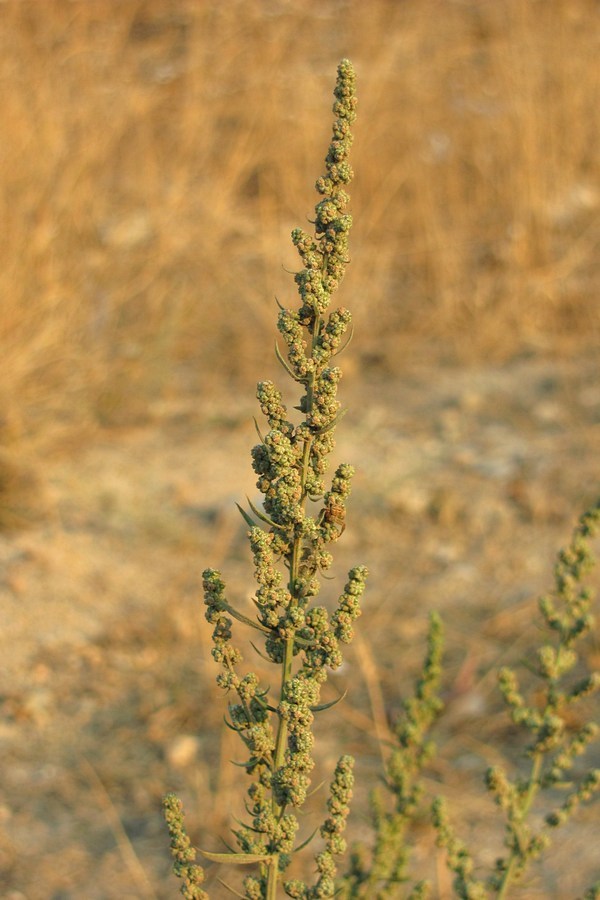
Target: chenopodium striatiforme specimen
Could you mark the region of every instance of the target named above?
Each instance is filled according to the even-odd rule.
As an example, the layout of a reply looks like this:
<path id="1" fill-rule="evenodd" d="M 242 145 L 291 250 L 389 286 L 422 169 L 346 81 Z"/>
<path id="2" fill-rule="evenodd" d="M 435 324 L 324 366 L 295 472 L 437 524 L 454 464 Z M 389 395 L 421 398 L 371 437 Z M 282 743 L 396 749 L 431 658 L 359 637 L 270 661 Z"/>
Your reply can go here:
<path id="1" fill-rule="evenodd" d="M 295 813 L 305 802 L 314 764 L 312 722 L 320 706 L 320 693 L 329 669 L 337 669 L 342 663 L 341 646 L 351 641 L 368 570 L 362 565 L 352 569 L 333 615 L 313 601 L 320 588 L 319 574 L 330 568 L 333 559 L 327 548 L 343 534 L 353 468 L 345 463 L 337 467 L 328 491 L 323 478 L 334 443 L 334 430 L 342 413 L 336 394 L 342 371 L 332 361 L 350 339 L 351 313 L 342 307 L 329 311 L 331 299 L 339 285 L 348 262 L 348 236 L 353 219 L 345 212 L 349 199 L 346 188 L 353 175 L 348 159 L 352 141 L 351 126 L 355 118 L 355 73 L 348 59 L 339 63 L 335 91 L 333 135 L 325 161 L 326 173 L 316 181 L 318 200 L 313 235 L 296 228 L 291 235 L 304 267 L 295 276 L 300 299 L 299 309 L 280 308 L 278 328 L 288 352 L 275 351 L 287 374 L 301 387 L 299 424 L 293 422 L 274 382 L 259 382 L 257 396 L 269 429 L 251 453 L 258 487 L 264 498 L 262 511 L 250 503 L 251 513 L 241 511 L 248 526 L 258 588 L 253 599 L 258 614 L 254 620 L 240 613 L 226 600 L 225 585 L 218 570 L 208 568 L 203 574 L 207 620 L 214 626 L 212 655 L 221 668 L 217 683 L 234 699 L 229 704 L 230 724 L 248 749 L 245 771 L 251 778 L 246 807 L 251 819 L 234 832 L 239 850 L 220 854 L 203 853 L 207 858 L 232 864 L 258 863 L 258 873 L 244 879 L 245 898 L 274 898 L 294 848 L 299 824 Z M 285 894 L 297 898 L 333 897 L 337 856 L 345 851 L 344 831 L 353 786 L 352 757 L 340 757 L 330 787 L 327 817 L 319 830 L 325 846 L 316 856 L 316 882 L 312 887 L 300 881 L 284 881 Z M 193 899 L 208 896 L 199 886 L 204 878 L 184 829 L 180 802 L 171 794 L 164 800 L 177 875 L 183 879 L 182 894 Z M 261 685 L 256 674 L 240 674 L 241 653 L 232 643 L 233 618 L 262 633 L 266 657 L 281 668 L 281 683 L 277 696 Z M 318 512 L 310 516 L 308 501 L 317 505 Z"/>

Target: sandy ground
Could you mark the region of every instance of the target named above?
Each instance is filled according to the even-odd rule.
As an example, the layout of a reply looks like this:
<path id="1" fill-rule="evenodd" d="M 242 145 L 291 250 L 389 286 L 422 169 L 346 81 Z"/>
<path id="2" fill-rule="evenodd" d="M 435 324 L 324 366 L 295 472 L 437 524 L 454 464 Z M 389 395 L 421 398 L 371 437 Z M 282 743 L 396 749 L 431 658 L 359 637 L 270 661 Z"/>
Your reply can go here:
<path id="1" fill-rule="evenodd" d="M 253 583 L 243 524 L 233 502 L 256 494 L 249 459 L 256 409 L 251 395 L 219 404 L 205 399 L 162 410 L 159 424 L 104 432 L 92 446 L 48 461 L 44 471 L 46 519 L 33 528 L 0 538 L 1 608 L 0 737 L 3 771 L 0 789 L 0 895 L 8 900 L 99 900 L 177 897 L 160 810 L 160 796 L 173 787 L 183 795 L 195 841 L 213 849 L 239 799 L 244 776 L 225 762 L 240 754 L 222 728 L 223 702 L 216 691 L 200 597 L 201 571 L 207 565 L 222 567 L 235 601 L 243 606 Z M 360 384 L 350 377 L 341 397 L 350 409 L 338 430 L 337 459 L 351 462 L 357 470 L 348 528 L 336 549 L 337 575 L 355 563 L 367 563 L 372 574 L 359 636 L 341 673 L 332 679 L 334 692 L 349 687 L 349 696 L 319 729 L 319 765 L 329 766 L 341 748 L 358 756 L 359 787 L 351 836 L 363 835 L 366 786 L 374 783 L 380 763 L 380 744 L 421 659 L 427 609 L 440 609 L 447 633 L 446 714 L 438 734 L 442 750 L 427 783 L 454 798 L 462 836 L 472 840 L 480 865 L 490 865 L 499 851 L 491 807 L 480 781 L 490 761 L 518 761 L 518 748 L 495 695 L 494 669 L 502 662 L 516 662 L 536 645 L 535 597 L 551 587 L 553 555 L 567 541 L 577 516 L 599 494 L 600 392 L 596 355 L 561 363 L 525 357 L 502 367 L 414 369 L 391 381 L 374 368 Z M 597 852 L 600 824 L 597 800 L 565 831 L 546 869 L 533 871 L 519 897 L 575 898 L 600 874 Z M 417 863 L 433 858 L 434 896 L 449 897 L 450 881 L 424 827 L 417 845 Z M 586 662 L 599 665 L 599 640 L 588 648 Z M 227 896 L 209 872 L 214 897 Z"/>

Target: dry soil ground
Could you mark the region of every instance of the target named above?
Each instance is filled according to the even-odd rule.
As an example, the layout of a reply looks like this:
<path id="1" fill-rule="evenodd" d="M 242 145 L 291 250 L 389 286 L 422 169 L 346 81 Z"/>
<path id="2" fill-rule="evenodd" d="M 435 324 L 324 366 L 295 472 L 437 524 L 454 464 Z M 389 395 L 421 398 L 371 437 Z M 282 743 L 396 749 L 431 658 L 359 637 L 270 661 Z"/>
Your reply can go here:
<path id="1" fill-rule="evenodd" d="M 159 805 L 163 792 L 179 789 L 189 810 L 189 826 L 199 845 L 218 848 L 215 829 L 224 834 L 229 812 L 238 808 L 244 774 L 225 763 L 240 753 L 222 727 L 223 701 L 214 688 L 208 628 L 201 615 L 201 570 L 207 565 L 222 566 L 232 593 L 243 606 L 251 588 L 251 567 L 241 520 L 233 502 L 255 492 L 249 461 L 255 406 L 250 396 L 162 409 L 160 423 L 134 430 L 108 431 L 88 449 L 47 462 L 47 518 L 35 527 L 0 539 L 2 631 L 0 689 L 2 776 L 0 793 L 0 894 L 8 900 L 104 900 L 177 897 Z M 597 355 L 559 362 L 526 357 L 501 367 L 414 369 L 391 381 L 376 370 L 348 380 L 343 398 L 350 410 L 338 430 L 337 456 L 353 463 L 357 470 L 348 528 L 336 548 L 337 574 L 356 563 L 367 562 L 372 574 L 357 640 L 330 694 L 349 687 L 348 697 L 318 725 L 320 780 L 339 751 L 350 749 L 358 758 L 359 787 L 351 836 L 365 834 L 365 788 L 377 778 L 382 743 L 421 659 L 427 609 L 440 610 L 447 633 L 446 715 L 437 732 L 441 751 L 428 777 L 428 787 L 449 794 L 462 835 L 473 842 L 480 865 L 490 865 L 499 850 L 492 806 L 480 783 L 490 761 L 519 762 L 518 746 L 496 696 L 494 670 L 499 663 L 517 662 L 537 644 L 535 597 L 551 586 L 553 554 L 566 542 L 579 512 L 600 493 L 600 393 Z M 544 871 L 534 870 L 520 897 L 575 898 L 600 874 L 597 850 L 600 834 L 598 800 L 566 829 Z M 449 879 L 424 823 L 417 837 L 416 859 L 432 871 L 435 897 L 449 897 Z M 587 663 L 599 664 L 599 640 L 587 647 Z M 209 871 L 214 897 L 227 895 Z"/>

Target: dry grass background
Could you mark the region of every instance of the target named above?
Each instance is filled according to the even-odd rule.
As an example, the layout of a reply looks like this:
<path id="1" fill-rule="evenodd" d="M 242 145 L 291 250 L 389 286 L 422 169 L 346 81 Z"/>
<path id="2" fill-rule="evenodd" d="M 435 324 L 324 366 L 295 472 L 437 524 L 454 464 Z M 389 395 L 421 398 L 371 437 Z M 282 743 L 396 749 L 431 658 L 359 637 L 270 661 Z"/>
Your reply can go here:
<path id="1" fill-rule="evenodd" d="M 0 152 L 4 228 L 0 236 L 1 346 L 0 399 L 3 441 L 81 436 L 86 428 L 147 417 L 158 398 L 253 381 L 273 319 L 273 295 L 289 298 L 292 284 L 284 269 L 297 266 L 288 231 L 312 210 L 312 187 L 327 142 L 332 72 L 339 57 L 350 55 L 359 73 L 361 115 L 356 128 L 353 263 L 344 296 L 357 315 L 363 360 L 396 369 L 399 360 L 434 352 L 448 358 L 510 357 L 526 350 L 561 352 L 597 335 L 599 93 L 597 8 L 593 0 L 438 2 L 241 2 L 10 0 L 0 6 L 0 75 L 3 92 L 3 136 Z"/>
<path id="2" fill-rule="evenodd" d="M 529 593 L 548 586 L 549 562 L 597 481 L 598 246 L 600 235 L 598 18 L 593 0 L 388 0 L 197 2 L 190 0 L 5 0 L 0 3 L 0 74 L 4 112 L 0 156 L 2 219 L 0 234 L 0 525 L 18 536 L 0 545 L 12 610 L 31 617 L 32 665 L 26 688 L 3 689 L 1 709 L 10 725 L 10 803 L 0 798 L 0 852 L 13 900 L 175 896 L 157 804 L 167 786 L 187 790 L 192 830 L 203 843 L 222 828 L 240 793 L 227 732 L 219 739 L 222 704 L 215 696 L 207 628 L 197 629 L 200 568 L 223 563 L 238 591 L 248 590 L 248 559 L 240 523 L 224 511 L 224 497 L 253 489 L 249 461 L 254 382 L 276 371 L 268 349 L 274 336 L 275 296 L 292 303 L 295 257 L 288 234 L 315 205 L 312 190 L 330 134 L 329 112 L 335 65 L 346 54 L 358 69 L 360 108 L 354 154 L 352 262 L 340 298 L 356 314 L 356 336 L 342 365 L 349 374 L 348 458 L 357 464 L 356 509 L 340 550 L 342 564 L 365 560 L 374 570 L 368 625 L 351 661 L 360 681 L 341 710 L 341 729 L 367 780 L 378 771 L 380 745 L 398 705 L 398 647 L 402 647 L 403 690 L 420 657 L 424 621 L 397 609 L 441 606 L 449 620 L 449 718 L 437 771 L 488 862 L 489 806 L 466 800 L 466 785 L 480 787 L 480 764 L 515 752 L 493 695 L 493 666 L 525 647 L 533 608 Z M 65 646 L 70 638 L 69 605 L 95 622 L 106 603 L 124 611 L 74 653 L 37 639 L 44 592 L 51 595 Z M 545 883 L 522 896 L 562 900 L 566 860 L 583 851 L 574 828 Z M 434 861 L 439 898 L 451 896 L 447 877 L 426 836 L 418 849 L 420 863 Z M 325 728 L 319 737 L 328 766 L 337 748 Z M 465 727 L 471 702 L 486 722 Z M 364 787 L 357 800 L 357 832 L 363 828 Z"/>

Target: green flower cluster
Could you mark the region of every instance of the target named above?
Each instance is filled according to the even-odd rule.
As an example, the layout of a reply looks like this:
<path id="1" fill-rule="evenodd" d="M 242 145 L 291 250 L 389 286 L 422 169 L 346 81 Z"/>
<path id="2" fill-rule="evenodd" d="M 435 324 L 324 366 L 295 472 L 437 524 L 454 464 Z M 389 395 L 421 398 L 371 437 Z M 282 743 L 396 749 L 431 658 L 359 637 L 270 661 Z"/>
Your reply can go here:
<path id="1" fill-rule="evenodd" d="M 316 855 L 315 860 L 318 877 L 316 884 L 310 888 L 301 880 L 290 880 L 285 883 L 284 888 L 287 895 L 298 900 L 316 900 L 333 897 L 336 892 L 335 880 L 337 869 L 335 857 L 344 854 L 346 850 L 346 842 L 343 836 L 350 807 L 354 782 L 353 768 L 354 762 L 351 756 L 344 755 L 338 761 L 330 788 L 330 796 L 327 804 L 329 815 L 319 831 L 326 847 Z"/>
<path id="2" fill-rule="evenodd" d="M 252 464 L 263 499 L 261 510 L 251 503 L 249 512 L 241 511 L 246 520 L 257 588 L 253 598 L 256 618 L 247 617 L 225 598 L 225 586 L 218 571 L 209 568 L 203 573 L 206 617 L 213 627 L 213 657 L 220 667 L 217 683 L 236 699 L 229 703 L 229 725 L 240 737 L 249 754 L 243 765 L 251 777 L 246 808 L 250 818 L 234 832 L 239 852 L 204 855 L 216 861 L 258 864 L 259 872 L 244 879 L 245 897 L 274 899 L 281 874 L 288 866 L 299 824 L 293 812 L 305 804 L 314 765 L 312 727 L 316 712 L 331 704 L 320 705 L 320 693 L 329 671 L 342 665 L 341 645 L 351 642 L 367 574 L 364 565 L 353 568 L 331 618 L 325 606 L 310 605 L 320 589 L 319 573 L 329 569 L 333 558 L 326 547 L 343 535 L 353 468 L 345 463 L 337 468 L 327 491 L 324 478 L 341 410 L 337 395 L 342 370 L 332 362 L 348 341 L 352 315 L 343 307 L 327 312 L 348 261 L 348 235 L 352 220 L 345 210 L 349 199 L 345 189 L 353 174 L 347 158 L 352 142 L 350 128 L 355 118 L 354 71 L 346 59 L 339 65 L 335 94 L 333 135 L 325 162 L 326 172 L 317 182 L 318 199 L 313 236 L 297 228 L 291 235 L 304 266 L 295 278 L 301 300 L 298 310 L 280 308 L 278 327 L 285 346 L 285 356 L 277 346 L 277 356 L 287 374 L 303 388 L 295 414 L 290 415 L 278 387 L 270 380 L 258 383 L 257 398 L 268 427 L 252 451 Z M 352 783 L 351 760 L 345 756 L 336 768 L 328 804 L 329 814 L 319 832 L 326 846 L 317 856 L 318 883 L 312 888 L 298 888 L 305 897 L 333 897 L 336 854 L 340 854 Z M 240 674 L 241 653 L 232 645 L 234 619 L 245 624 L 264 637 L 265 657 L 282 668 L 279 695 L 261 687 L 256 673 Z"/>
<path id="3" fill-rule="evenodd" d="M 163 801 L 163 809 L 170 837 L 171 853 L 174 861 L 173 868 L 175 875 L 183 881 L 181 893 L 188 900 L 208 900 L 208 895 L 200 886 L 204 880 L 204 873 L 201 867 L 195 864 L 196 852 L 192 846 L 184 825 L 182 802 L 172 793 L 166 795 Z"/>

